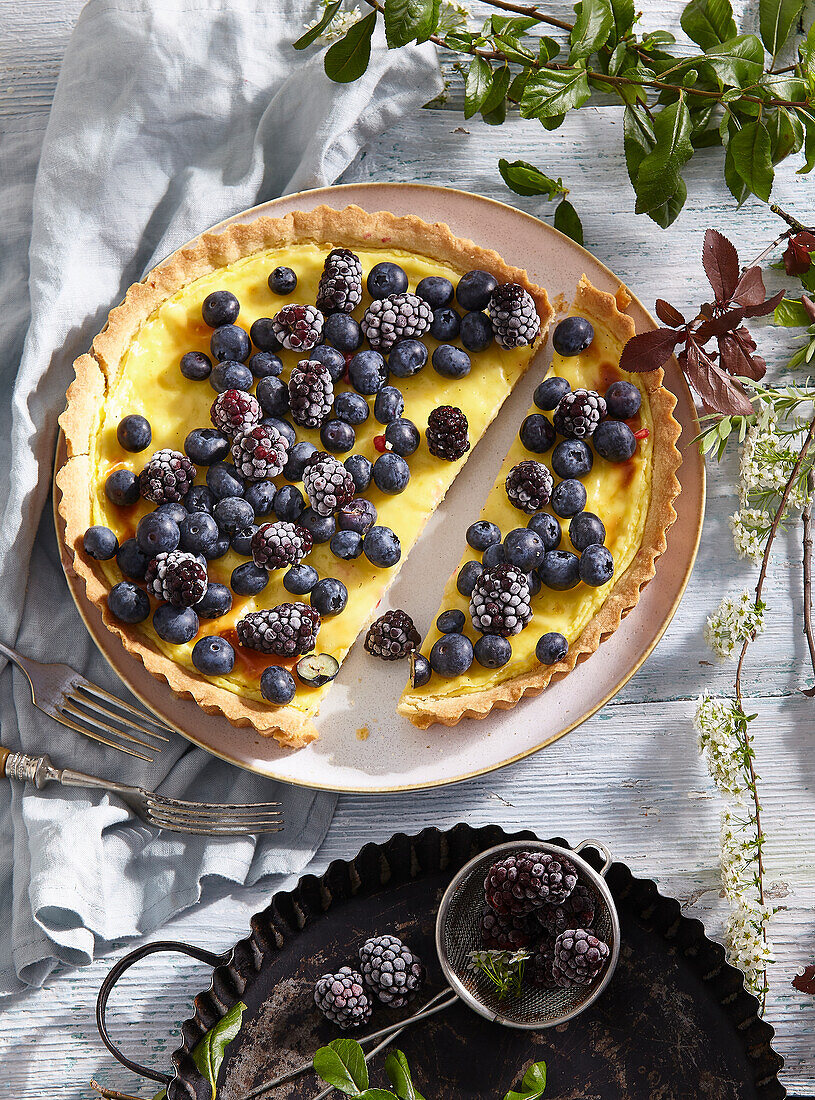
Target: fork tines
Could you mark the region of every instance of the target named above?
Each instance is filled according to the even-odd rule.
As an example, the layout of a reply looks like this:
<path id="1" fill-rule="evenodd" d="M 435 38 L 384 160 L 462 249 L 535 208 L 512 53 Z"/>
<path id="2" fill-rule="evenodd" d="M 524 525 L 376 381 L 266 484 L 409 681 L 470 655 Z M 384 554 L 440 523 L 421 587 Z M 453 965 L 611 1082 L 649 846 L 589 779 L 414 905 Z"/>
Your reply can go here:
<path id="1" fill-rule="evenodd" d="M 146 793 L 146 810 L 152 824 L 177 831 L 210 835 L 240 835 L 281 831 L 283 827 L 283 817 L 279 802 L 256 803 L 248 805 L 192 803 Z"/>
<path id="2" fill-rule="evenodd" d="M 71 686 L 73 690 L 64 694 L 62 703 L 57 708 L 64 722 L 72 728 L 108 745 L 147 761 L 152 758 L 100 735 L 100 730 L 125 741 L 151 751 L 160 752 L 162 747 L 154 742 L 160 741 L 168 743 L 169 739 L 162 731 L 171 732 L 165 724 L 147 712 L 138 710 L 101 688 L 79 677 Z M 153 741 L 146 741 L 134 735 L 131 730 L 136 731 Z M 104 705 L 101 700 L 118 708 L 124 713 L 117 713 L 112 707 Z M 150 729 L 148 723 L 156 728 Z"/>

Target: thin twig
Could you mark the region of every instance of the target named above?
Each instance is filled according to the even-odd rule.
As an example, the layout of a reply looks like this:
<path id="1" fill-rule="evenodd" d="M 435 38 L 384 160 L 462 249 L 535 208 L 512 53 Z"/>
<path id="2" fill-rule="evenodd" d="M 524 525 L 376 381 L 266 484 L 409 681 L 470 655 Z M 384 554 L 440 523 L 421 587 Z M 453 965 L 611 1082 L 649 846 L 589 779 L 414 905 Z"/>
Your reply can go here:
<path id="1" fill-rule="evenodd" d="M 136 1097 L 131 1094 L 127 1094 L 122 1092 L 105 1088 L 93 1079 L 90 1082 L 90 1088 L 107 1100 L 143 1100 L 143 1098 Z"/>
<path id="2" fill-rule="evenodd" d="M 812 668 L 815 675 L 815 637 L 813 633 L 811 608 L 812 596 L 812 557 L 813 545 L 812 522 L 813 498 L 815 491 L 815 479 L 811 468 L 807 476 L 807 500 L 802 514 L 803 540 L 803 617 L 804 631 L 807 641 Z M 815 684 L 808 689 L 804 690 L 803 694 L 810 698 L 815 697 Z"/>
<path id="3" fill-rule="evenodd" d="M 537 7 L 512 3 L 507 0 L 485 0 L 490 6 L 535 18 L 539 22 L 570 32 L 574 28 L 572 24 L 541 12 Z"/>
<path id="4" fill-rule="evenodd" d="M 786 212 L 776 204 L 772 203 L 769 207 L 770 211 L 786 222 L 791 228 L 797 232 L 804 232 L 809 228 L 805 226 L 797 219 Z"/>

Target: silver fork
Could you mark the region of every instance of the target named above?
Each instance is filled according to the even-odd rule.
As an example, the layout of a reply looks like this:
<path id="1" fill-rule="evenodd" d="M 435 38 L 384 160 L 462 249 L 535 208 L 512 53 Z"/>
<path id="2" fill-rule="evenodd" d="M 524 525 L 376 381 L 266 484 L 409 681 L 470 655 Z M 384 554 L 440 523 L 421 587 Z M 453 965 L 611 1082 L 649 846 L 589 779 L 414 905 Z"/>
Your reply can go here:
<path id="1" fill-rule="evenodd" d="M 0 777 L 32 782 L 39 790 L 52 781 L 68 786 L 103 790 L 116 795 L 145 823 L 163 829 L 192 834 L 212 836 L 237 836 L 251 834 L 277 832 L 283 830 L 283 819 L 279 801 L 244 805 L 199 803 L 175 799 L 73 770 L 56 768 L 47 755 L 35 756 L 14 752 L 0 745 Z"/>
<path id="2" fill-rule="evenodd" d="M 66 664 L 56 663 L 42 663 L 26 657 L 0 642 L 0 651 L 21 669 L 30 683 L 33 703 L 42 711 L 60 723 L 98 742 L 150 763 L 152 758 L 120 742 L 125 741 L 151 751 L 161 752 L 160 746 L 140 739 L 128 731 L 134 730 L 156 741 L 168 742 L 169 738 L 145 725 L 147 723 L 161 731 L 174 732 L 150 713 L 136 709 L 105 690 L 93 684 Z M 123 713 L 117 713 L 104 703 L 111 704 Z"/>

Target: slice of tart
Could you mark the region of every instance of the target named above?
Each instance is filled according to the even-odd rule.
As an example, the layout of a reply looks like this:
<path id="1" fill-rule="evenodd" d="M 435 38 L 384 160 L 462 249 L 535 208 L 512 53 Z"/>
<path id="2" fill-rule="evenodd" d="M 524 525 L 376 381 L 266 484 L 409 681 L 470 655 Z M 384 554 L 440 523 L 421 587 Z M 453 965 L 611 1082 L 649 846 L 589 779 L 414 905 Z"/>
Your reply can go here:
<path id="1" fill-rule="evenodd" d="M 483 718 L 495 708 L 510 708 L 526 695 L 540 694 L 553 678 L 568 673 L 618 627 L 622 617 L 635 606 L 666 545 L 666 531 L 675 519 L 673 502 L 680 488 L 675 474 L 681 460 L 676 444 L 681 429 L 673 417 L 675 398 L 662 386 L 662 371 L 630 376 L 618 368 L 622 349 L 635 330 L 633 321 L 623 312 L 630 300 L 622 287 L 616 297 L 598 290 L 582 277 L 569 315 L 553 330 L 554 360 L 503 464 L 478 520 L 467 531 L 467 549 L 444 591 L 439 619 L 412 660 L 411 683 L 400 698 L 399 711 L 422 729 L 436 722 L 451 726 L 464 717 Z"/>
<path id="2" fill-rule="evenodd" d="M 200 237 L 133 286 L 76 367 L 62 422 L 69 457 L 58 476 L 67 545 L 90 598 L 129 652 L 180 695 L 294 748 L 317 737 L 312 719 L 356 636 L 364 629 L 433 511 L 544 340 L 551 313 L 546 293 L 493 253 L 417 217 L 321 207 L 278 219 L 265 218 Z"/>

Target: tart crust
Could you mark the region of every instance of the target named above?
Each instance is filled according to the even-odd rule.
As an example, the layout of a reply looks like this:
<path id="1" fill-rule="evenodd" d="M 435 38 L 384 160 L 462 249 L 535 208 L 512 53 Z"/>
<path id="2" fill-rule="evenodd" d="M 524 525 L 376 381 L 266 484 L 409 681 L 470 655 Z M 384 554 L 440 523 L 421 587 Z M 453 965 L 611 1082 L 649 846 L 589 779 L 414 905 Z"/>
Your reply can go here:
<path id="1" fill-rule="evenodd" d="M 677 400 L 663 385 L 662 369 L 641 375 L 652 411 L 653 441 L 650 500 L 640 547 L 629 566 L 612 587 L 604 603 L 571 645 L 563 661 L 520 674 L 482 691 L 457 696 L 425 694 L 412 696 L 407 688 L 398 705 L 398 711 L 422 730 L 436 723 L 451 727 L 464 718 L 485 718 L 494 709 L 511 709 L 524 697 L 540 694 L 554 678 L 561 678 L 594 652 L 603 640 L 613 634 L 622 620 L 637 603 L 642 589 L 655 576 L 656 562 L 665 551 L 667 531 L 676 519 L 673 503 L 681 489 L 676 473 L 682 460 L 676 444 L 682 429 L 672 414 Z M 633 320 L 623 312 L 632 299 L 622 285 L 615 296 L 596 289 L 584 274 L 578 285 L 572 308 L 577 312 L 599 320 L 623 344 L 636 332 Z"/>
<path id="2" fill-rule="evenodd" d="M 413 215 L 398 216 L 386 211 L 369 213 L 354 205 L 338 210 L 321 205 L 310 212 L 297 211 L 278 219 L 263 216 L 247 224 L 234 224 L 219 232 L 207 232 L 169 257 L 128 290 L 122 303 L 112 310 L 102 331 L 94 339 L 90 351 L 74 361 L 75 379 L 68 388 L 66 409 L 58 420 L 65 435 L 68 459 L 55 478 L 60 494 L 58 510 L 65 525 L 65 542 L 74 571 L 84 582 L 88 599 L 100 610 L 105 626 L 119 637 L 126 650 L 139 659 L 150 673 L 164 682 L 181 698 L 193 698 L 206 713 L 223 715 L 233 726 L 248 726 L 290 748 L 301 748 L 318 737 L 317 728 L 308 716 L 293 706 L 273 707 L 236 694 L 183 667 L 161 652 L 142 632 L 115 619 L 106 607 L 109 585 L 98 562 L 85 553 L 81 540 L 92 520 L 89 488 L 94 474 L 91 456 L 99 406 L 105 402 L 109 384 L 116 378 L 120 362 L 139 329 L 164 302 L 193 281 L 255 253 L 309 243 L 365 249 L 402 250 L 450 265 L 462 273 L 477 267 L 491 272 L 499 282 L 517 282 L 533 296 L 541 322 L 541 332 L 530 350 L 528 367 L 545 338 L 553 312 L 545 290 L 531 283 L 525 271 L 506 264 L 497 253 L 455 236 L 445 223 L 430 224 Z M 402 562 L 390 572 L 389 585 L 396 577 Z"/>

